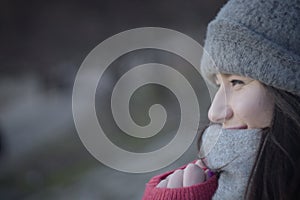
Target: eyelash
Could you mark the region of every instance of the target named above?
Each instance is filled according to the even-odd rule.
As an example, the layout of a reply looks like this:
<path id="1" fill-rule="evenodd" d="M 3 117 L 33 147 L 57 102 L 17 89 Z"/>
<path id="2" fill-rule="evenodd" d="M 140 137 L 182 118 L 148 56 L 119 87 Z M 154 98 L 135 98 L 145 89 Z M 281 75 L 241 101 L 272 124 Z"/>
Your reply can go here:
<path id="1" fill-rule="evenodd" d="M 244 82 L 240 80 L 232 80 L 229 82 L 233 85 L 231 86 L 234 86 L 238 84 L 244 84 Z"/>

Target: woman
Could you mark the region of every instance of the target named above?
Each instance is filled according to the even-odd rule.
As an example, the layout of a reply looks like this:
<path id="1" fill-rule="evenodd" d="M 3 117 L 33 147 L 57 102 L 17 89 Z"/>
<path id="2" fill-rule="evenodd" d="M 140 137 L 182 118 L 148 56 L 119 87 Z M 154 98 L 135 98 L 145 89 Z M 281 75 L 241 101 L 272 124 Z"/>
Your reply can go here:
<path id="1" fill-rule="evenodd" d="M 209 118 L 212 123 L 201 135 L 200 139 L 199 160 L 177 170 L 152 178 L 147 185 L 143 199 L 147 200 L 172 199 L 263 199 L 299 199 L 300 173 L 300 65 L 300 0 L 277 1 L 273 0 L 230 0 L 220 11 L 215 19 L 209 24 L 204 47 L 207 53 L 203 55 L 201 63 L 201 71 L 203 76 L 211 85 L 216 86 L 217 91 L 209 111 Z"/>

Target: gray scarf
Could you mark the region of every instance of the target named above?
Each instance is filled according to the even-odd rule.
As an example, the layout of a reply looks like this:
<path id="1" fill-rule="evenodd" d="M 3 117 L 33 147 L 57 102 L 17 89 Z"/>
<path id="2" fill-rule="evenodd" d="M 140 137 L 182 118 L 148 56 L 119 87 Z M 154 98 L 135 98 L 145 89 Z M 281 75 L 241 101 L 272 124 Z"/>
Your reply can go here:
<path id="1" fill-rule="evenodd" d="M 202 143 L 199 154 L 199 158 L 205 158 L 207 166 L 214 171 L 221 171 L 221 173 L 218 182 L 218 188 L 212 199 L 215 200 L 237 200 L 244 199 L 244 195 L 252 168 L 254 164 L 256 153 L 260 143 L 261 135 L 260 129 L 222 129 L 220 125 L 212 125 L 206 129 L 202 137 Z"/>

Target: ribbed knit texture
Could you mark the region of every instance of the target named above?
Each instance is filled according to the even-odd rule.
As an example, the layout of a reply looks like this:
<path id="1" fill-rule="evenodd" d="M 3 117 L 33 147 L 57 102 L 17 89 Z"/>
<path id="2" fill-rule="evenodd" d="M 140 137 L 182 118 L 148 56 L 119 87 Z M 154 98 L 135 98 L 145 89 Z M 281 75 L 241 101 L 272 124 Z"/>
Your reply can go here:
<path id="1" fill-rule="evenodd" d="M 206 181 L 192 186 L 187 187 L 175 188 L 156 188 L 156 185 L 162 180 L 175 171 L 176 170 L 173 170 L 154 177 L 147 183 L 145 191 L 142 200 L 211 200 L 213 195 L 218 187 L 217 176 L 215 175 L 210 178 Z M 183 169 L 187 166 L 186 165 L 184 166 L 179 168 L 179 169 Z"/>
<path id="2" fill-rule="evenodd" d="M 201 63 L 201 70 L 204 77 L 210 83 L 214 83 L 214 77 L 216 73 L 235 74 L 252 78 L 273 87 L 285 90 L 300 96 L 300 0 L 230 0 L 220 11 L 215 19 L 209 23 L 207 31 L 204 49 L 206 50 L 203 55 Z"/>

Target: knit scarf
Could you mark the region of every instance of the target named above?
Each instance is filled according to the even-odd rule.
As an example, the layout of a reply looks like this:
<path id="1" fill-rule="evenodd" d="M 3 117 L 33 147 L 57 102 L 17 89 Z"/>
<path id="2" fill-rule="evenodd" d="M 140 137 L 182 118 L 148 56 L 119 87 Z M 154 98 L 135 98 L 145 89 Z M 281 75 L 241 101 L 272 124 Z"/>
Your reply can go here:
<path id="1" fill-rule="evenodd" d="M 218 188 L 212 199 L 214 200 L 239 200 L 244 199 L 244 196 L 251 171 L 255 161 L 256 153 L 260 143 L 261 135 L 261 129 L 222 129 L 220 125 L 215 124 L 206 129 L 202 137 L 202 142 L 199 154 L 199 157 L 203 159 L 207 166 L 209 168 L 213 171 L 221 172 L 218 182 Z"/>

